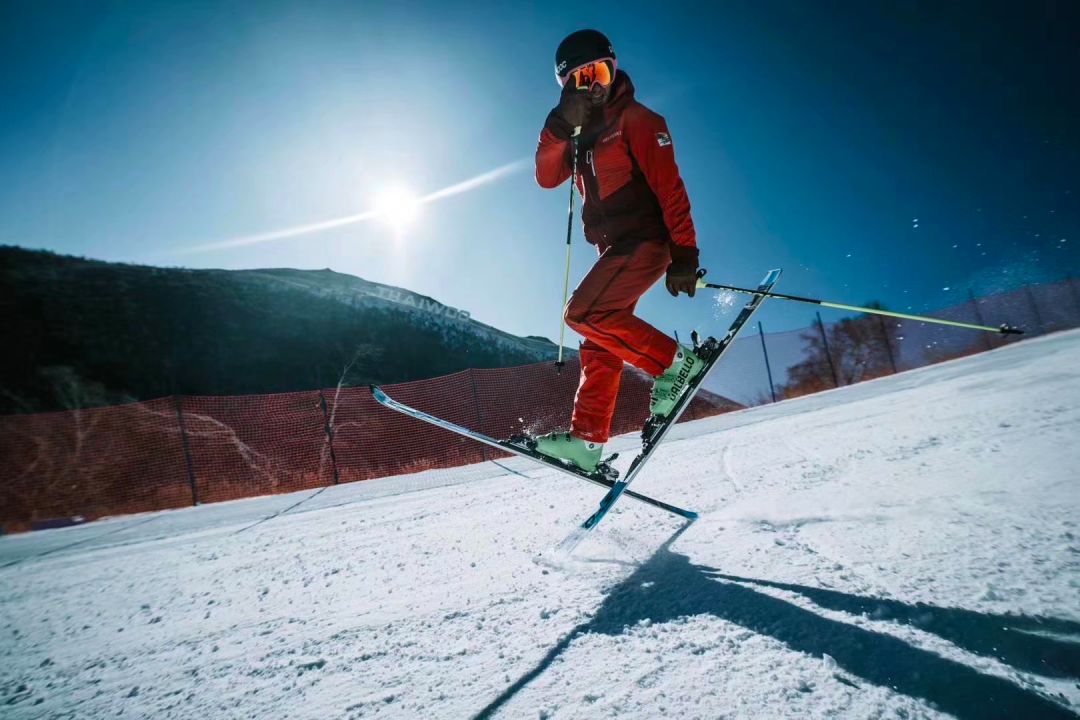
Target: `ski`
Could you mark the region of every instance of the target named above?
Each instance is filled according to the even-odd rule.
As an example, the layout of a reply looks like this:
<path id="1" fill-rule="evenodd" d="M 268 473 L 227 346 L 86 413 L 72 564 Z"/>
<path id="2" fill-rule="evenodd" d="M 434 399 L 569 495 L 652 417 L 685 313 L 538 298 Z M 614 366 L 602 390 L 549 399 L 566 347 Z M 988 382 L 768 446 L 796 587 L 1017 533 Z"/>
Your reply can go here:
<path id="1" fill-rule="evenodd" d="M 696 377 L 668 417 L 658 422 L 654 416 L 647 420 L 642 432 L 643 448 L 633 460 L 623 479 L 616 480 L 610 490 L 600 502 L 598 509 L 591 515 L 569 536 L 557 546 L 557 552 L 566 555 L 600 522 L 623 494 L 629 492 L 628 487 L 689 404 L 706 378 L 740 331 L 778 280 L 781 270 L 776 268 L 767 274 L 720 341 L 710 337 L 698 346 L 696 332 L 694 336 L 695 351 L 708 362 L 701 373 Z"/>
<path id="2" fill-rule="evenodd" d="M 499 440 L 421 411 L 397 401 L 387 395 L 382 389 L 375 385 L 370 385 L 370 389 L 375 400 L 386 407 L 406 415 L 501 450 L 528 458 L 573 477 L 584 480 L 611 490 L 617 485 L 618 472 L 609 464 L 616 456 L 612 456 L 599 465 L 595 473 L 585 473 L 551 458 L 535 453 L 528 448 L 505 440 Z M 625 491 L 628 496 L 638 501 L 684 518 L 693 520 L 698 517 L 697 513 L 681 508 L 633 491 Z"/>

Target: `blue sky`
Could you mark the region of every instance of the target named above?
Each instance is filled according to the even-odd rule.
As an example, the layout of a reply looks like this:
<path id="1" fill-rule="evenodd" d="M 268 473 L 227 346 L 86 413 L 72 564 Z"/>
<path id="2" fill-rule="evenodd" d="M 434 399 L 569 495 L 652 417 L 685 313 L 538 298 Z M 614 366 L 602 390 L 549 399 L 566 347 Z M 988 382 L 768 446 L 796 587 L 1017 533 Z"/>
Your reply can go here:
<path id="1" fill-rule="evenodd" d="M 877 299 L 894 308 L 923 311 L 1032 281 L 1055 280 L 1080 271 L 1080 99 L 1080 13 L 1074 3 L 865 3 L 859 2 L 587 3 L 261 2 L 4 2 L 0 14 L 0 242 L 117 261 L 191 267 L 325 267 L 422 292 L 514 334 L 557 335 L 564 254 L 566 191 L 539 190 L 528 167 L 424 207 L 416 223 L 399 234 L 379 222 L 362 222 L 315 234 L 213 251 L 190 252 L 191 247 L 365 212 L 384 188 L 402 184 L 421 196 L 531 156 L 543 119 L 559 95 L 552 71 L 553 48 L 570 30 L 593 26 L 608 34 L 642 101 L 667 117 L 690 196 L 705 268 L 713 280 L 753 285 L 769 267 L 784 266 L 783 290 L 855 303 Z M 720 329 L 711 297 L 673 300 L 658 286 L 639 305 L 641 315 L 665 330 Z M 761 314 L 768 330 L 804 326 L 813 310 L 774 303 Z M 572 279 L 580 278 L 596 256 L 576 227 Z"/>

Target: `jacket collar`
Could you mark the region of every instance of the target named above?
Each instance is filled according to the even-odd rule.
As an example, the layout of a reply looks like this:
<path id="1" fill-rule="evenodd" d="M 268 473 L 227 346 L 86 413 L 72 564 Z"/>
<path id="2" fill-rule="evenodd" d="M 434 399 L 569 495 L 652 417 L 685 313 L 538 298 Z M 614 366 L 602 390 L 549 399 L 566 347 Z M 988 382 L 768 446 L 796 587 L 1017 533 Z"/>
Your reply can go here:
<path id="1" fill-rule="evenodd" d="M 613 118 L 623 111 L 628 104 L 633 101 L 635 93 L 635 88 L 628 74 L 624 70 L 618 69 L 616 75 L 610 96 L 605 106 L 605 115 L 609 118 Z"/>
<path id="2" fill-rule="evenodd" d="M 607 133 L 618 121 L 621 114 L 634 98 L 634 87 L 628 75 L 620 69 L 616 75 L 608 101 L 603 105 L 603 113 L 591 113 L 588 121 L 583 129 L 579 145 L 586 149 L 592 148 L 599 137 Z"/>

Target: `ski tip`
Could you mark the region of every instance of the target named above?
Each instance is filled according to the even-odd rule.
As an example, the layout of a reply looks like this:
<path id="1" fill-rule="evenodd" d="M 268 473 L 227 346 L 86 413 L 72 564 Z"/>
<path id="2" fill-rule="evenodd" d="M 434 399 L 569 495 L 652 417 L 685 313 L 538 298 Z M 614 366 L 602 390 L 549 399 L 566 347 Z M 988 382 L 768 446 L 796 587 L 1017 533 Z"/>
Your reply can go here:
<path id="1" fill-rule="evenodd" d="M 381 401 L 387 397 L 383 391 L 377 385 L 373 384 L 369 384 L 369 388 L 372 394 L 376 399 Z"/>

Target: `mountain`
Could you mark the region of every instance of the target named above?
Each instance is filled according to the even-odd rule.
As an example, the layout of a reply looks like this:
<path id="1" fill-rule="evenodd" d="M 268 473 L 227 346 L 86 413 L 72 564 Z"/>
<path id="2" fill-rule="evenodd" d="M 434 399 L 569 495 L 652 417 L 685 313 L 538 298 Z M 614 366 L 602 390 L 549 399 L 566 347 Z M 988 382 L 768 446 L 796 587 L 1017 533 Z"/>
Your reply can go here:
<path id="1" fill-rule="evenodd" d="M 293 391 L 336 385 L 342 378 L 347 384 L 392 383 L 443 375 L 469 368 L 505 367 L 555 359 L 557 346 L 543 337 L 517 337 L 471 319 L 468 313 L 407 290 L 327 270 L 196 270 L 111 263 L 13 247 L 0 247 L 0 309 L 3 313 L 0 413 L 31 412 L 111 404 L 174 394 L 231 395 Z"/>

